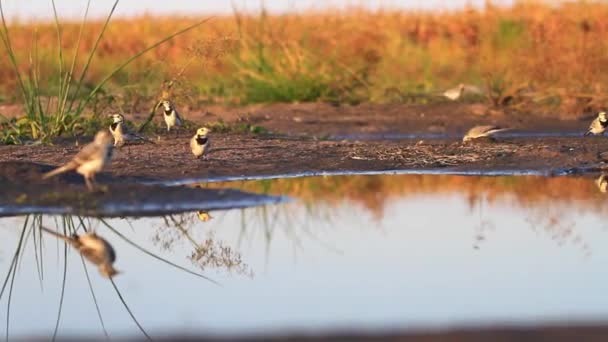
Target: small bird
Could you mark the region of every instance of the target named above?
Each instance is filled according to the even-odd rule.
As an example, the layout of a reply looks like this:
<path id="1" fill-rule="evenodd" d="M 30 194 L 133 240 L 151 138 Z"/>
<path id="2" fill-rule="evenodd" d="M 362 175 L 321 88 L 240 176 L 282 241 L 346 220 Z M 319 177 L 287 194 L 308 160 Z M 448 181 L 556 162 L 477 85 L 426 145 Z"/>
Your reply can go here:
<path id="1" fill-rule="evenodd" d="M 454 101 L 460 98 L 464 92 L 464 88 L 465 88 L 464 84 L 461 83 L 456 87 L 448 90 L 443 93 L 443 96 L 447 97 L 449 99 Z"/>
<path id="2" fill-rule="evenodd" d="M 204 211 L 200 210 L 198 211 L 197 212 L 197 216 L 200 221 L 205 222 L 206 222 L 213 218 L 208 211 Z"/>
<path id="3" fill-rule="evenodd" d="M 114 249 L 106 240 L 99 236 L 94 232 L 89 232 L 83 235 L 74 234 L 71 236 L 66 236 L 53 231 L 44 227 L 39 227 L 44 231 L 54 236 L 67 242 L 74 248 L 84 257 L 90 262 L 98 267 L 99 273 L 106 277 L 110 278 L 119 273 L 113 266 L 113 265 L 116 260 L 116 254 Z"/>
<path id="4" fill-rule="evenodd" d="M 170 132 L 171 128 L 175 126 L 181 126 L 183 122 L 179 114 L 176 110 L 172 103 L 168 100 L 164 100 L 159 103 L 163 106 L 164 120 L 167 126 L 167 131 Z"/>
<path id="5" fill-rule="evenodd" d="M 472 85 L 467 85 L 460 83 L 457 87 L 447 90 L 441 94 L 451 100 L 455 101 L 462 97 L 465 93 L 470 94 L 476 94 L 480 95 L 484 93 L 479 87 Z"/>
<path id="6" fill-rule="evenodd" d="M 603 112 L 599 112 L 597 117 L 593 120 L 588 130 L 584 135 L 584 136 L 595 135 L 603 134 L 608 126 L 608 119 L 605 112 L 601 111 Z"/>
<path id="7" fill-rule="evenodd" d="M 470 129 L 465 135 L 462 140 L 464 142 L 471 141 L 469 140 L 487 137 L 490 138 L 496 133 L 508 130 L 511 130 L 508 128 L 502 128 L 498 126 L 490 125 L 479 125 L 481 126 L 476 126 Z"/>
<path id="8" fill-rule="evenodd" d="M 200 158 L 205 155 L 205 153 L 209 150 L 210 146 L 210 142 L 208 137 L 209 129 L 204 127 L 198 129 L 196 133 L 190 141 L 190 146 L 192 152 L 196 158 Z"/>
<path id="9" fill-rule="evenodd" d="M 112 135 L 114 139 L 114 147 L 122 147 L 126 142 L 139 141 L 154 143 L 150 140 L 134 133 L 129 131 L 128 127 L 124 126 L 124 116 L 118 113 L 112 115 L 112 123 L 109 128 Z"/>
<path id="10" fill-rule="evenodd" d="M 606 175 L 607 174 L 601 174 L 595 181 L 595 183 L 598 188 L 600 192 L 605 193 L 608 191 L 608 179 Z"/>
<path id="11" fill-rule="evenodd" d="M 93 142 L 86 145 L 66 164 L 51 171 L 43 175 L 42 178 L 46 179 L 68 171 L 75 170 L 84 177 L 86 185 L 89 190 L 93 190 L 93 185 L 96 173 L 101 172 L 105 166 L 109 164 L 111 160 L 113 148 L 111 135 L 105 130 L 97 133 Z"/>

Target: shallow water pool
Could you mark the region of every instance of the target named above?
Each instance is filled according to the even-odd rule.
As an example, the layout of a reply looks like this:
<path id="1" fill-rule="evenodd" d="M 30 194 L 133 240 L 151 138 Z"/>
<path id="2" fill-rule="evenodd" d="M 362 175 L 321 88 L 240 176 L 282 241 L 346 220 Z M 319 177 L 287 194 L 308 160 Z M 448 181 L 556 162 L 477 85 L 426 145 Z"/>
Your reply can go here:
<path id="1" fill-rule="evenodd" d="M 315 333 L 338 330 L 374 331 L 507 324 L 535 325 L 539 323 L 608 320 L 608 298 L 604 295 L 608 284 L 608 224 L 602 216 L 607 197 L 605 184 L 593 178 L 516 176 L 488 177 L 432 175 L 313 177 L 207 184 L 211 187 L 229 187 L 260 193 L 291 196 L 294 202 L 276 205 L 207 213 L 190 213 L 154 218 L 116 218 L 100 220 L 70 216 L 28 216 L 15 272 L 11 273 L 0 302 L 0 322 L 7 322 L 10 337 L 52 336 L 57 325 L 58 336 L 104 335 L 104 330 L 112 337 L 142 334 L 110 281 L 86 263 L 92 291 L 79 254 L 65 246 L 53 237 L 39 232 L 36 227 L 94 229 L 114 246 L 117 254 L 116 268 L 123 272 L 114 278 L 115 285 L 136 320 L 151 337 L 173 334 L 237 334 L 297 332 Z M 0 279 L 3 283 L 20 240 L 26 217 L 0 218 Z M 218 281 L 219 286 L 169 264 L 165 260 Z M 65 293 L 61 301 L 65 265 Z"/>

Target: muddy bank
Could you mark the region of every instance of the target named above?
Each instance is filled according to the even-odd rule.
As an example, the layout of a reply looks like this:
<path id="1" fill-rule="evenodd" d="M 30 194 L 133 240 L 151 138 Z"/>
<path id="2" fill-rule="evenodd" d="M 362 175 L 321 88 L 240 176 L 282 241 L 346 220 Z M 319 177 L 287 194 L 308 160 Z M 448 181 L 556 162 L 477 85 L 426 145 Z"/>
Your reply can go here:
<path id="1" fill-rule="evenodd" d="M 146 186 L 134 183 L 125 183 L 123 178 L 119 180 L 108 174 L 99 175 L 99 188 L 92 192 L 86 191 L 82 184 L 82 180 L 77 174 L 65 174 L 50 180 L 41 180 L 40 175 L 52 168 L 51 166 L 25 162 L 7 162 L 0 165 L 0 216 L 10 216 L 24 214 L 74 214 L 92 216 L 152 216 L 201 210 L 210 210 L 239 208 L 284 201 L 284 197 L 258 195 L 230 189 L 205 189 L 180 186 L 173 187 L 155 186 Z"/>
<path id="2" fill-rule="evenodd" d="M 494 109 L 482 104 L 444 103 L 429 105 L 364 105 L 354 106 L 313 103 L 309 104 L 277 104 L 234 108 L 214 107 L 196 110 L 185 109 L 184 116 L 200 125 L 216 122 L 221 119 L 229 125 L 243 123 L 265 127 L 275 133 L 269 134 L 223 133 L 211 133 L 212 151 L 204 160 L 195 160 L 189 150 L 188 141 L 192 132 L 184 131 L 178 136 L 162 133 L 148 136 L 157 143 L 128 146 L 116 151 L 112 164 L 106 171 L 112 178 L 99 177 L 102 183 L 174 180 L 188 178 L 210 178 L 354 171 L 413 170 L 427 170 L 456 172 L 533 171 L 549 174 L 560 174 L 565 169 L 597 171 L 605 165 L 599 154 L 608 150 L 608 140 L 601 137 L 582 138 L 582 134 L 588 126 L 591 116 L 562 120 L 557 117 L 535 116 Z M 38 178 L 41 170 L 17 168 L 5 162 L 32 162 L 45 165 L 58 165 L 67 161 L 79 150 L 75 139 L 63 139 L 49 145 L 0 146 L 0 176 L 6 180 L 11 173 L 13 180 Z M 506 135 L 493 142 L 462 144 L 458 136 L 475 124 L 495 124 L 516 128 L 517 135 Z M 414 135 L 411 139 L 381 139 L 390 135 Z M 136 124 L 142 121 L 144 116 L 128 115 Z M 377 139 L 357 139 L 362 135 L 377 135 Z M 74 175 L 73 184 L 82 184 L 81 177 Z M 555 137 L 542 137 L 544 133 L 563 135 Z M 82 137 L 79 144 L 90 141 L 90 137 Z M 421 138 L 430 133 L 434 138 Z M 336 139 L 340 136 L 351 137 L 346 139 Z"/>
<path id="3" fill-rule="evenodd" d="M 373 135 L 382 134 L 447 135 L 452 134 L 461 135 L 472 126 L 480 124 L 492 124 L 514 128 L 526 132 L 584 132 L 595 114 L 574 115 L 570 113 L 536 113 L 532 114 L 528 111 L 516 111 L 509 108 L 495 108 L 484 103 L 466 103 L 445 101 L 440 103 L 428 104 L 385 104 L 335 105 L 324 103 L 274 104 L 251 105 L 241 107 L 211 106 L 200 108 L 183 108 L 182 112 L 187 119 L 200 124 L 214 123 L 220 120 L 230 124 L 245 122 L 261 126 L 275 133 L 321 137 L 352 135 Z M 145 120 L 146 114 L 135 114 L 128 117 L 136 123 Z M 157 116 L 156 121 L 161 125 L 162 118 Z"/>
<path id="4" fill-rule="evenodd" d="M 377 141 L 319 141 L 310 139 L 260 136 L 236 134 L 212 134 L 213 151 L 203 160 L 196 160 L 188 150 L 188 137 L 163 137 L 156 145 L 144 144 L 125 147 L 117 151 L 107 173 L 112 175 L 112 179 L 100 177 L 99 182 L 128 182 L 136 180 L 173 180 L 183 178 L 199 178 L 237 176 L 248 176 L 329 171 L 368 171 L 414 169 L 425 170 L 429 169 L 457 171 L 531 170 L 551 173 L 567 168 L 596 169 L 602 167 L 603 163 L 600 153 L 608 150 L 608 140 L 600 137 L 586 138 L 525 138 L 503 139 L 496 142 L 483 142 L 465 145 L 456 140 L 431 140 L 427 141 L 405 140 Z M 33 162 L 46 165 L 59 165 L 69 160 L 80 148 L 72 144 L 45 146 L 0 146 L 0 179 L 37 179 L 41 173 L 40 169 L 17 168 L 8 162 Z M 60 178 L 73 177 L 73 181 L 82 184 L 82 180 L 77 174 Z"/>

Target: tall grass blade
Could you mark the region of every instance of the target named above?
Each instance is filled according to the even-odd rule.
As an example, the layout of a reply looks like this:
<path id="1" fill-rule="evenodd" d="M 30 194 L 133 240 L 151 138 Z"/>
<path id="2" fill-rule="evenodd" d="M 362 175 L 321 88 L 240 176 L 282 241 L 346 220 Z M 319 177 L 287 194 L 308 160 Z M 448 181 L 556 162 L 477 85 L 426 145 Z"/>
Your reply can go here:
<path id="1" fill-rule="evenodd" d="M 68 247 L 67 242 L 64 242 L 64 256 L 63 275 L 61 292 L 59 305 L 56 323 L 53 334 L 52 341 L 55 341 L 57 336 L 58 331 L 61 318 L 62 311 L 64 299 L 66 282 L 67 274 L 67 257 L 68 259 L 67 253 Z M 65 234 L 65 228 L 64 231 Z"/>
<path id="2" fill-rule="evenodd" d="M 21 235 L 10 266 L 6 277 L 1 290 L 0 291 L 0 301 L 2 297 L 6 288 L 8 281 L 12 272 L 14 272 L 16 269 L 18 257 L 22 247 L 22 245 L 27 227 L 27 224 L 29 219 L 29 215 L 27 215 L 22 230 Z"/>
<path id="3" fill-rule="evenodd" d="M 194 24 L 176 32 L 160 40 L 135 54 L 129 58 L 112 71 L 112 72 L 100 81 L 97 85 L 90 93 L 84 101 L 81 101 L 79 106 L 76 112 L 80 114 L 84 108 L 93 98 L 102 87 L 115 75 L 135 60 L 144 54 L 150 51 L 175 37 L 185 33 L 205 23 L 214 17 L 210 17 L 200 21 Z"/>
<path id="4" fill-rule="evenodd" d="M 63 77 L 64 74 L 63 69 L 64 66 L 63 53 L 62 34 L 58 16 L 55 3 L 55 0 L 51 0 L 52 5 L 55 24 L 56 33 L 57 37 L 58 53 L 58 57 L 59 77 L 59 87 L 57 97 L 58 101 L 62 98 L 62 94 L 64 86 L 64 82 Z M 57 113 L 60 114 L 62 113 Z"/>
<path id="5" fill-rule="evenodd" d="M 85 274 L 88 284 L 94 303 L 99 320 L 100 321 L 103 332 L 106 338 L 106 340 L 109 340 L 109 336 L 105 326 L 98 302 L 94 291 L 85 261 L 83 256 L 81 254 L 81 259 Z"/>
<path id="6" fill-rule="evenodd" d="M 152 339 L 138 321 L 130 309 L 123 297 L 120 291 L 112 278 L 110 278 L 110 281 L 120 300 L 127 311 L 133 320 L 134 322 L 140 330 L 149 341 L 152 341 Z"/>
<path id="7" fill-rule="evenodd" d="M 115 1 L 110 11 L 107 16 L 103 26 L 90 52 L 86 62 L 80 75 L 80 77 L 76 84 L 76 90 L 72 98 L 68 107 L 68 111 L 71 111 L 73 107 L 75 101 L 78 97 L 82 84 L 90 66 L 93 58 L 101 40 L 106 30 L 112 16 L 120 0 L 115 0 Z"/>
<path id="8" fill-rule="evenodd" d="M 0 17 L 2 21 L 2 32 L 0 32 L 0 38 L 2 41 L 12 66 L 15 72 L 17 78 L 18 84 L 22 94 L 26 108 L 29 104 L 26 88 L 23 81 L 16 59 L 12 46 L 11 42 L 7 23 L 5 18 L 2 0 L 0 0 Z M 28 107 L 26 112 L 31 112 L 33 108 Z"/>
<path id="9" fill-rule="evenodd" d="M 66 106 L 72 82 L 77 59 L 79 54 L 80 47 L 85 24 L 87 19 L 90 6 L 91 0 L 88 0 L 83 17 L 83 19 L 80 25 L 78 36 L 74 52 L 74 56 L 69 71 L 66 75 L 66 88 L 64 93 L 59 105 L 59 113 L 66 113 Z M 75 98 L 77 95 L 75 93 Z"/>
<path id="10" fill-rule="evenodd" d="M 7 304 L 7 308 L 6 329 L 6 341 L 10 340 L 9 339 L 9 335 L 10 317 L 10 309 L 12 300 L 12 296 L 15 278 L 16 276 L 16 264 L 14 269 L 13 267 L 13 269 L 9 293 Z"/>

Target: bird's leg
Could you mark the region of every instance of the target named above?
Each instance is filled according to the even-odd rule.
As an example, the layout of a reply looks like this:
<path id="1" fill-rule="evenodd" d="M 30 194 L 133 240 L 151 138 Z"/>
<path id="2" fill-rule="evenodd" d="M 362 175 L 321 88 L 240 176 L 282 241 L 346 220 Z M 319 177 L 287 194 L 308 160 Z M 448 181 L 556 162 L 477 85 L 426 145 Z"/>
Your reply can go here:
<path id="1" fill-rule="evenodd" d="M 89 191 L 93 191 L 94 189 L 93 185 L 89 176 L 85 176 L 84 179 L 85 179 L 85 183 Z"/>

